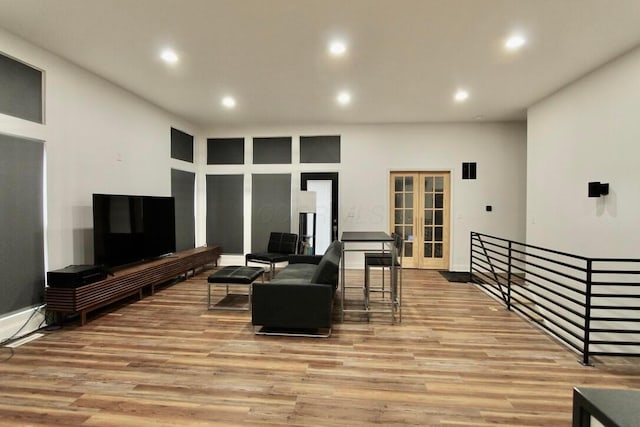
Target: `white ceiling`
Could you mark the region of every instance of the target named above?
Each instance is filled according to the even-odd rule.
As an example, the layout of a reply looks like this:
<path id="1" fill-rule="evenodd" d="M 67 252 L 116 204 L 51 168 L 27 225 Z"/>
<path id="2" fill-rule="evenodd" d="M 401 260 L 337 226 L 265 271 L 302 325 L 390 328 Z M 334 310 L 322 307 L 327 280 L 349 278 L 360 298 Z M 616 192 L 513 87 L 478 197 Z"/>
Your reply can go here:
<path id="1" fill-rule="evenodd" d="M 640 0 L 0 0 L 0 27 L 69 60 L 194 123 L 202 126 L 292 124 L 430 122 L 485 120 L 525 120 L 527 107 L 595 68 L 640 45 Z M 525 35 L 529 41 L 519 53 L 507 53 L 503 46 L 505 38 L 515 30 Z M 348 42 L 348 54 L 341 59 L 327 55 L 327 43 L 336 35 Z M 181 59 L 171 67 L 159 60 L 160 50 L 172 46 Z M 347 108 L 336 105 L 335 96 L 342 88 L 352 91 L 352 102 Z M 460 87 L 467 88 L 471 97 L 463 104 L 453 103 L 453 92 Z M 228 93 L 237 99 L 236 109 L 226 111 L 219 102 Z"/>

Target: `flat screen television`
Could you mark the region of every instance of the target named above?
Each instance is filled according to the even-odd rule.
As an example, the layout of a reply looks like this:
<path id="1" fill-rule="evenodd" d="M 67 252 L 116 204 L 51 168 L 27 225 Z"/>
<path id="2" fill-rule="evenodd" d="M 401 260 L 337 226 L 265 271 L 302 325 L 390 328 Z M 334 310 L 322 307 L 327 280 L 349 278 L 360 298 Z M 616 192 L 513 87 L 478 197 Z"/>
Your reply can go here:
<path id="1" fill-rule="evenodd" d="M 176 248 L 175 225 L 175 202 L 173 197 L 163 197 L 101 194 L 93 194 L 93 224 L 94 246 L 94 264 L 111 268 L 120 267 L 126 265 L 155 258 L 174 252 Z"/>

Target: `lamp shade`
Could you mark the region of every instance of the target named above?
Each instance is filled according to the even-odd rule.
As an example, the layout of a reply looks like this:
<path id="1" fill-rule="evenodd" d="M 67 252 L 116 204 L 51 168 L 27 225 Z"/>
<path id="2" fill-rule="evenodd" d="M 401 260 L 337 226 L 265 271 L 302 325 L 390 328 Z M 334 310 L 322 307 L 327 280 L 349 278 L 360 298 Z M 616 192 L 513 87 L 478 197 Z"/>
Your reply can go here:
<path id="1" fill-rule="evenodd" d="M 307 213 L 316 212 L 316 192 L 308 191 L 300 191 L 298 195 L 298 212 L 303 213 Z"/>

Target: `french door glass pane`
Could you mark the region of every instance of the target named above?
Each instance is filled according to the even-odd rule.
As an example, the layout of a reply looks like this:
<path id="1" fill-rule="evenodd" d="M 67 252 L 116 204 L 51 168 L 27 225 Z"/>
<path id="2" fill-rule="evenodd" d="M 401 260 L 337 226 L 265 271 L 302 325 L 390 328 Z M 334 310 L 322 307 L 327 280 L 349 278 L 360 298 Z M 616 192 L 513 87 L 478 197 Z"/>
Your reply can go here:
<path id="1" fill-rule="evenodd" d="M 403 206 L 403 198 L 401 193 L 399 194 L 395 194 L 395 208 L 402 208 Z"/>
<path id="2" fill-rule="evenodd" d="M 402 192 L 403 190 L 403 178 L 401 177 L 397 177 L 394 179 L 395 187 L 395 191 L 398 192 Z"/>
<path id="3" fill-rule="evenodd" d="M 425 193 L 424 198 L 425 196 L 425 208 L 430 209 L 434 208 L 433 207 L 433 194 L 431 193 Z"/>
<path id="4" fill-rule="evenodd" d="M 409 209 L 405 209 L 405 224 L 412 224 L 413 222 L 413 210 Z"/>
<path id="5" fill-rule="evenodd" d="M 403 220 L 403 210 L 401 209 L 395 209 L 395 223 L 397 224 L 401 224 L 403 223 L 402 218 Z"/>
<path id="6" fill-rule="evenodd" d="M 406 177 L 405 178 L 405 186 L 404 191 L 408 192 L 412 192 L 413 190 L 413 177 L 408 176 Z"/>
<path id="7" fill-rule="evenodd" d="M 438 192 L 443 192 L 444 190 L 444 178 L 440 176 L 441 177 L 435 177 L 435 191 Z"/>
<path id="8" fill-rule="evenodd" d="M 435 227 L 435 236 L 433 240 L 440 242 L 443 240 L 443 227 Z"/>
<path id="9" fill-rule="evenodd" d="M 435 243 L 434 246 L 434 257 L 437 258 L 442 258 L 443 256 L 443 244 L 441 243 Z"/>
<path id="10" fill-rule="evenodd" d="M 425 243 L 424 246 L 424 257 L 427 258 L 432 258 L 432 244 L 430 243 Z"/>
<path id="11" fill-rule="evenodd" d="M 407 257 L 413 257 L 413 245 L 411 242 L 407 242 L 405 243 L 404 252 L 404 256 Z"/>
<path id="12" fill-rule="evenodd" d="M 435 208 L 439 208 L 439 209 L 443 208 L 443 194 L 435 194 Z"/>
<path id="13" fill-rule="evenodd" d="M 412 209 L 413 207 L 413 193 L 406 193 L 404 203 L 405 203 L 404 207 Z"/>
<path id="14" fill-rule="evenodd" d="M 436 211 L 435 212 L 435 225 L 444 225 L 443 222 L 443 211 L 439 210 L 438 210 Z"/>
<path id="15" fill-rule="evenodd" d="M 425 177 L 425 192 L 429 192 L 429 193 L 434 191 L 433 189 L 434 187 L 433 182 L 433 178 L 431 177 Z"/>
<path id="16" fill-rule="evenodd" d="M 433 239 L 433 228 L 431 227 L 425 227 L 425 231 L 424 238 L 425 241 L 432 241 Z"/>
<path id="17" fill-rule="evenodd" d="M 425 213 L 425 225 L 433 225 L 433 211 L 429 210 L 426 210 Z"/>
<path id="18" fill-rule="evenodd" d="M 403 237 L 406 240 L 413 240 L 413 227 L 411 226 L 406 226 L 405 229 L 405 233 Z"/>

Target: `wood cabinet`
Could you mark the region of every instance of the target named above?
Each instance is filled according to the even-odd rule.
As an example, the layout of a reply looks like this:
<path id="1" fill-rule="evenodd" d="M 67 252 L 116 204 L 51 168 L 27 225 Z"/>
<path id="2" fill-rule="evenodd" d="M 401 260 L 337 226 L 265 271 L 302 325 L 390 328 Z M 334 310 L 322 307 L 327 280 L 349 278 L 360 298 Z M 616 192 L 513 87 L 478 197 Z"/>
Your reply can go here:
<path id="1" fill-rule="evenodd" d="M 155 290 L 155 286 L 173 279 L 205 265 L 215 263 L 216 265 L 223 248 L 216 246 L 206 246 L 178 252 L 173 255 L 122 269 L 109 276 L 101 281 L 75 288 L 46 288 L 45 295 L 46 309 L 51 312 L 72 313 L 79 313 L 81 317 L 81 325 L 85 325 L 87 313 L 127 297 L 137 294 L 140 300 L 143 296 L 143 288 L 150 288 L 152 295 Z"/>

